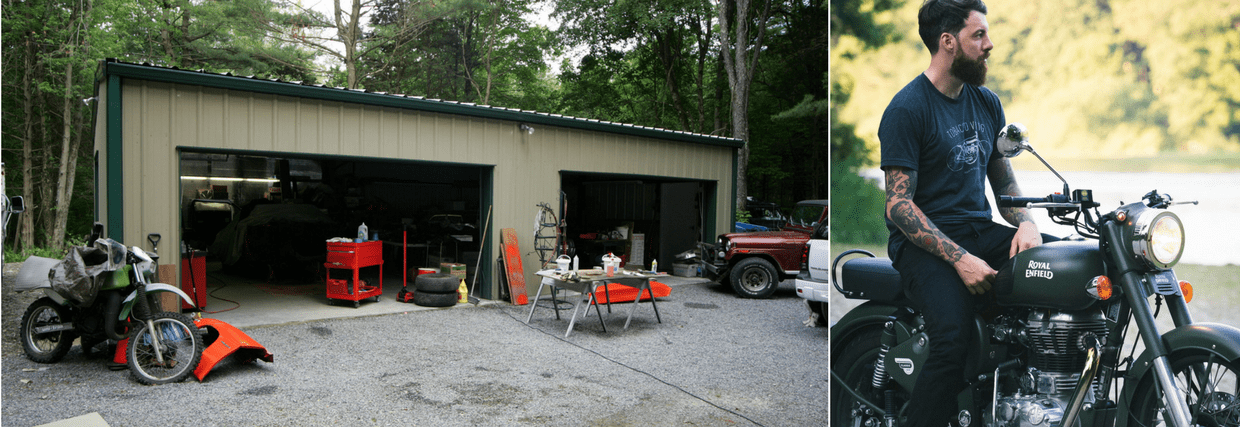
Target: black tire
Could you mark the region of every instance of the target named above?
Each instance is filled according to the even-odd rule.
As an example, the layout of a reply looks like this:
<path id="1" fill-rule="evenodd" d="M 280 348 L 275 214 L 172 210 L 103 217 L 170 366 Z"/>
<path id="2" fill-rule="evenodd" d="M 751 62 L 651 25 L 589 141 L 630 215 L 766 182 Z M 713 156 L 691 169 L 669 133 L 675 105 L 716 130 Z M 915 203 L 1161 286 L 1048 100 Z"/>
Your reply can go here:
<path id="1" fill-rule="evenodd" d="M 1190 422 L 1194 425 L 1240 427 L 1240 388 L 1240 360 L 1229 361 L 1214 353 L 1200 351 L 1200 352 L 1172 354 L 1169 363 L 1175 376 L 1175 381 L 1180 390 L 1187 398 L 1191 417 Z M 1164 419 L 1162 398 L 1155 384 L 1155 376 L 1152 369 L 1139 384 L 1131 402 L 1129 425 L 1158 426 L 1166 426 L 1171 424 Z M 1198 384 L 1195 368 L 1199 368 L 1209 380 L 1209 384 Z M 1204 397 L 1200 394 L 1203 390 L 1214 390 Z"/>
<path id="2" fill-rule="evenodd" d="M 436 293 L 456 293 L 459 288 L 460 279 L 458 277 L 444 273 L 420 274 L 415 280 L 415 289 L 417 293 L 425 292 Z"/>
<path id="3" fill-rule="evenodd" d="M 449 307 L 453 306 L 457 303 L 459 298 L 457 292 L 443 293 L 417 291 L 414 294 L 413 301 L 416 305 L 430 307 Z"/>
<path id="4" fill-rule="evenodd" d="M 766 259 L 753 257 L 744 259 L 737 263 L 730 273 L 730 284 L 738 296 L 746 298 L 768 298 L 775 292 L 780 281 L 778 271 Z"/>
<path id="5" fill-rule="evenodd" d="M 36 300 L 29 306 L 22 317 L 19 334 L 26 356 L 31 360 L 38 363 L 55 363 L 59 361 L 68 353 L 77 337 L 77 333 L 73 331 L 59 331 L 35 335 L 34 329 L 38 327 L 70 321 L 69 313 L 70 309 L 57 303 L 49 297 L 44 297 Z"/>
<path id="6" fill-rule="evenodd" d="M 129 338 L 127 350 L 127 363 L 134 379 L 143 384 L 164 384 L 182 381 L 192 373 L 200 361 L 205 346 L 201 332 L 189 317 L 179 313 L 164 312 L 155 314 L 151 320 L 154 324 L 157 331 L 161 331 L 157 336 L 160 343 L 163 364 L 156 359 L 154 343 L 146 322 L 136 322 L 135 329 Z"/>
<path id="7" fill-rule="evenodd" d="M 872 384 L 874 365 L 878 355 L 882 330 L 877 327 L 862 332 L 848 342 L 843 344 L 844 348 L 831 364 L 833 375 L 838 374 L 847 386 L 874 404 L 883 405 L 883 398 L 874 392 Z M 829 425 L 838 426 L 854 426 L 857 417 L 861 417 L 860 425 L 868 425 L 867 421 L 872 420 L 877 425 L 882 425 L 883 420 L 881 416 L 875 413 L 862 413 L 866 407 L 857 400 L 833 378 L 831 385 L 831 403 L 830 412 L 832 419 Z M 896 407 L 902 407 L 907 400 L 907 393 L 901 390 L 896 393 Z M 862 409 L 855 414 L 854 409 Z"/>

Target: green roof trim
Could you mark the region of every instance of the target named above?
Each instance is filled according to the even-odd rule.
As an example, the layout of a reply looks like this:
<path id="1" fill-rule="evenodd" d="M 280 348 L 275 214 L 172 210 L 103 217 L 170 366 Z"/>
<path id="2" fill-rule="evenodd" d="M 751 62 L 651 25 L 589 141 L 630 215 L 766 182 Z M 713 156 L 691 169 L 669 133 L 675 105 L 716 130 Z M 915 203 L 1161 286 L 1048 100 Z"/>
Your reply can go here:
<path id="1" fill-rule="evenodd" d="M 100 65 L 101 75 L 96 78 L 104 79 L 112 76 L 170 83 L 191 85 L 285 96 L 424 111 L 561 127 L 723 147 L 739 148 L 746 143 L 738 139 L 566 116 L 539 112 L 399 95 L 272 80 L 254 77 L 246 77 L 120 62 L 114 59 L 106 59 Z"/>

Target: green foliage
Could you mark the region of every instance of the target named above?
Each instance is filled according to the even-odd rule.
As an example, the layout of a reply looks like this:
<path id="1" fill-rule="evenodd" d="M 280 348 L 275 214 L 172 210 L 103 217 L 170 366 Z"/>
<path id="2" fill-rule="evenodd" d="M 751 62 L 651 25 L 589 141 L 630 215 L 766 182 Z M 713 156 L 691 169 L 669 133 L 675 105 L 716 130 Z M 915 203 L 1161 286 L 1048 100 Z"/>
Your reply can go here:
<path id="1" fill-rule="evenodd" d="M 887 241 L 888 233 L 885 224 L 884 214 L 885 198 L 884 194 L 873 181 L 862 178 L 856 174 L 856 166 L 849 161 L 832 163 L 831 168 L 832 175 L 831 186 L 832 201 L 831 206 L 831 238 L 834 243 L 880 244 Z"/>
<path id="2" fill-rule="evenodd" d="M 752 215 L 748 210 L 738 209 L 736 213 L 735 220 L 737 222 L 744 223 L 748 223 L 752 219 Z"/>
<path id="3" fill-rule="evenodd" d="M 1050 157 L 1109 156 L 1152 156 L 1170 152 L 1203 154 L 1240 151 L 1240 41 L 1235 36 L 1240 20 L 1240 4 L 1230 0 L 1210 0 L 1195 2 L 1148 2 L 1137 0 L 1058 0 L 1035 2 L 988 0 L 990 33 L 993 42 L 987 86 L 1001 96 L 1008 121 L 1026 123 L 1039 152 Z M 929 55 L 917 36 L 916 12 L 920 2 L 906 2 L 902 8 L 874 15 L 873 22 L 890 23 L 902 36 L 895 42 L 875 48 L 865 39 L 844 33 L 832 53 L 834 76 L 841 76 L 856 89 L 847 105 L 840 108 L 841 120 L 856 124 L 858 133 L 872 149 L 878 145 L 876 134 L 882 111 L 895 93 L 929 65 Z"/>
<path id="4" fill-rule="evenodd" d="M 554 87 L 547 84 L 546 74 L 549 68 L 543 54 L 556 51 L 556 37 L 548 28 L 534 25 L 522 17 L 532 12 L 533 1 L 528 0 L 499 2 L 459 1 L 441 10 L 445 15 L 430 21 L 417 36 L 406 40 L 384 40 L 377 50 L 378 54 L 362 58 L 361 71 L 367 76 L 361 80 L 361 86 L 370 90 L 421 95 L 427 97 L 543 111 L 549 111 Z M 394 10 L 405 6 L 405 1 L 380 2 L 371 22 L 377 33 L 395 33 L 400 22 Z"/>
<path id="5" fill-rule="evenodd" d="M 35 256 L 47 258 L 62 259 L 68 252 L 70 246 L 81 246 L 85 244 L 85 240 L 86 234 L 72 235 L 66 239 L 64 247 L 60 249 L 51 248 L 51 247 L 38 246 L 15 250 L 6 245 L 4 249 L 4 259 L 6 263 L 14 263 L 23 262 L 31 256 Z"/>
<path id="6" fill-rule="evenodd" d="M 834 242 L 856 244 L 877 244 L 886 242 L 888 235 L 885 223 L 885 195 L 875 182 L 864 178 L 858 175 L 858 170 L 869 161 L 863 141 L 854 134 L 852 124 L 834 122 L 833 114 L 832 146 L 834 150 L 843 151 L 839 156 L 833 150 L 831 163 L 831 237 Z"/>

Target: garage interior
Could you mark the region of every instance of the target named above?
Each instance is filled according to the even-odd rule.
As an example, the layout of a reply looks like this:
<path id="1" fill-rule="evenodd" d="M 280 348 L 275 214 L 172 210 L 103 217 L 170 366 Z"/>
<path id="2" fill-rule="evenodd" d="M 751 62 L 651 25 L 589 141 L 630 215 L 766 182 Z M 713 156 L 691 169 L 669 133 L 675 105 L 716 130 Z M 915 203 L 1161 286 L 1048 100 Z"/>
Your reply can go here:
<path id="1" fill-rule="evenodd" d="M 491 188 L 491 166 L 274 153 L 180 150 L 180 166 L 183 284 L 206 283 L 205 312 L 214 313 L 243 305 L 278 306 L 281 298 L 310 298 L 325 302 L 325 280 L 341 270 L 324 268 L 326 240 L 337 237 L 355 238 L 362 223 L 383 242 L 383 281 L 385 297 L 393 299 L 403 280 L 402 259 L 408 269 L 439 268 L 444 263 L 465 264 L 468 284 L 478 272 L 480 240 Z M 660 270 L 671 272 L 677 254 L 691 250 L 703 236 L 715 183 L 655 177 L 561 171 L 562 207 L 555 207 L 555 215 L 564 217 L 566 243 L 584 266 L 602 265 L 602 257 L 611 252 L 624 261 L 648 267 L 652 260 L 660 260 Z M 534 251 L 532 232 L 516 230 L 524 240 L 522 251 Z M 362 268 L 362 281 L 377 280 L 380 268 Z M 483 258 L 480 282 L 484 284 L 495 263 Z M 504 298 L 489 294 L 487 287 L 480 287 L 481 299 Z M 407 253 L 401 253 L 401 241 L 407 232 Z M 496 230 L 489 230 L 490 239 L 498 235 Z"/>
<path id="2" fill-rule="evenodd" d="M 218 292 L 217 285 L 259 288 L 272 297 L 295 295 L 324 296 L 325 279 L 349 271 L 324 268 L 326 240 L 339 237 L 356 238 L 359 226 L 365 223 L 370 238 L 377 236 L 383 243 L 383 293 L 392 295 L 401 288 L 404 271 L 400 266 L 406 256 L 408 269 L 439 268 L 442 263 L 465 264 L 469 284 L 478 270 L 481 232 L 486 209 L 483 199 L 489 199 L 491 167 L 486 166 L 328 156 L 309 156 L 280 153 L 252 153 L 181 150 L 180 159 L 182 258 L 201 257 L 198 263 L 183 263 L 183 275 L 196 265 L 202 266 L 209 292 Z M 222 295 L 212 295 L 203 311 L 213 312 L 216 306 L 244 305 L 246 301 L 221 302 Z M 361 268 L 362 281 L 379 280 L 379 267 Z M 485 283 L 489 270 L 485 264 L 478 281 Z M 407 253 L 400 250 L 407 234 Z"/>
<path id="3" fill-rule="evenodd" d="M 653 259 L 659 261 L 661 271 L 671 272 L 677 254 L 693 249 L 703 236 L 707 212 L 712 212 L 713 207 L 707 206 L 707 195 L 714 193 L 714 183 L 704 181 L 676 180 L 654 177 L 574 172 L 561 172 L 561 188 L 567 200 L 565 208 L 566 235 L 583 265 L 602 265 L 601 258 L 609 252 L 621 258 L 625 264 L 637 264 L 649 268 Z"/>

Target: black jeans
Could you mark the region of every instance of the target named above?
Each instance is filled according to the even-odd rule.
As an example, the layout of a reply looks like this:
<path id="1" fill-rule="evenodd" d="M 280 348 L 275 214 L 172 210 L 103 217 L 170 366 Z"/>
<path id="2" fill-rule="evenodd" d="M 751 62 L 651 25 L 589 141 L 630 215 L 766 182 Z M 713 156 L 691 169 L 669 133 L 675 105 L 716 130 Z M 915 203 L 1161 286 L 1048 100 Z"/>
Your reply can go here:
<path id="1" fill-rule="evenodd" d="M 953 266 L 906 240 L 902 242 L 893 241 L 891 246 L 894 266 L 900 273 L 904 290 L 925 318 L 929 345 L 929 356 L 915 383 L 908 410 L 908 426 L 942 427 L 948 422 L 956 419 L 958 407 L 956 399 L 966 386 L 963 369 L 966 352 L 972 338 L 970 332 L 976 310 L 984 300 L 985 295 L 971 295 Z M 980 258 L 997 270 L 1009 259 L 1010 248 L 1016 229 L 989 221 L 960 224 L 939 225 L 941 231 L 971 254 Z M 1056 240 L 1053 236 L 1043 235 L 1044 241 Z"/>

